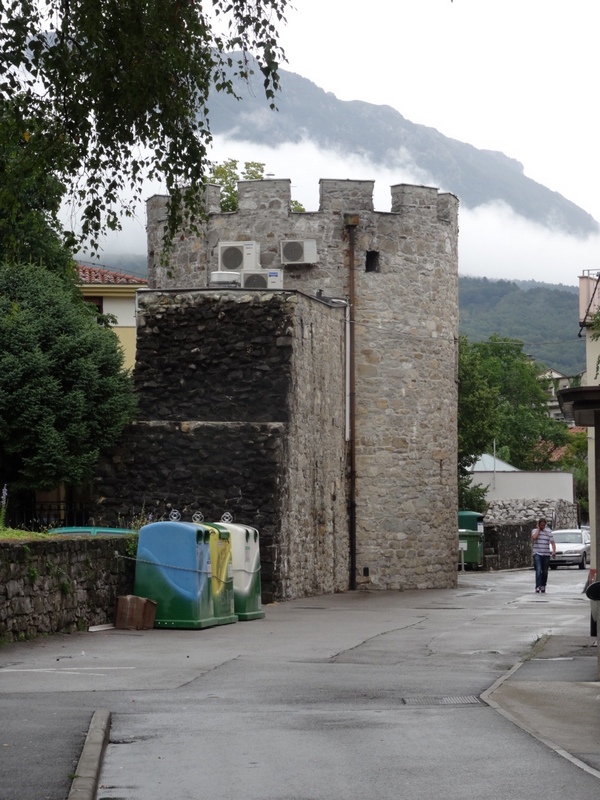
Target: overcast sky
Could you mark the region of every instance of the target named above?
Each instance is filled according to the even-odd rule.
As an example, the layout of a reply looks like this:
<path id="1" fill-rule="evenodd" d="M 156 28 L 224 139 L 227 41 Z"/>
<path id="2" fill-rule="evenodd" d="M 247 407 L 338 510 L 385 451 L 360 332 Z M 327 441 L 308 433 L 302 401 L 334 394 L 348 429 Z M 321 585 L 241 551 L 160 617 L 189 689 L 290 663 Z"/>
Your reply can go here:
<path id="1" fill-rule="evenodd" d="M 444 134 L 480 148 L 499 150 L 521 162 L 526 175 L 565 196 L 600 220 L 598 106 L 600 0 L 368 0 L 295 0 L 280 35 L 288 61 L 284 68 L 299 74 L 342 99 L 390 105 L 413 122 L 432 126 Z M 474 212 L 461 211 L 460 273 L 500 278 L 527 278 L 575 284 L 583 269 L 600 269 L 600 242 L 598 238 L 582 241 L 552 233 L 518 219 L 506 209 L 493 208 Z M 376 180 L 375 208 L 389 211 L 389 185 L 412 177 L 379 171 L 371 165 L 330 153 L 318 153 L 309 143 L 273 151 L 218 139 L 213 149 L 214 159 L 263 160 L 269 173 L 292 179 L 292 195 L 310 209 L 317 207 L 318 178 L 359 178 Z M 130 241 L 143 242 L 143 218 Z M 119 249 L 128 250 L 122 238 Z"/>

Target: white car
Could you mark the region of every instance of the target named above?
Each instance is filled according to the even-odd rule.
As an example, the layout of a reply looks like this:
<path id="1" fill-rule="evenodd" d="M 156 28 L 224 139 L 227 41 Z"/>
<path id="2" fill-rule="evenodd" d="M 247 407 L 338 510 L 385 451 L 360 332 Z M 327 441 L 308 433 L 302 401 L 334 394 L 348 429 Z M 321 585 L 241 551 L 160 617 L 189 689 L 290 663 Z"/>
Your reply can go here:
<path id="1" fill-rule="evenodd" d="M 585 569 L 590 560 L 590 534 L 589 530 L 581 529 L 566 529 L 562 530 L 554 530 L 553 534 L 556 545 L 556 556 L 550 558 L 550 568 L 555 569 L 559 566 L 577 566 L 581 569 Z"/>

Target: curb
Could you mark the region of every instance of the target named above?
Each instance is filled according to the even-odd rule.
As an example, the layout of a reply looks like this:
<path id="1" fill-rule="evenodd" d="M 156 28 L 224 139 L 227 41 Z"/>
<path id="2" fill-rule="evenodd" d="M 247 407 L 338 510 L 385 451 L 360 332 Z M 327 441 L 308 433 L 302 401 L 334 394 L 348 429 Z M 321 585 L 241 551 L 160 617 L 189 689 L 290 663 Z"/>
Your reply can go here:
<path id="1" fill-rule="evenodd" d="M 488 689 L 479 696 L 481 700 L 504 717 L 509 721 L 573 764 L 594 777 L 600 778 L 600 771 L 592 767 L 570 753 L 555 743 L 541 735 L 516 718 L 511 714 L 503 709 L 498 703 L 491 699 L 491 695 L 521 667 L 526 662 L 520 661 L 502 676 Z"/>
<path id="2" fill-rule="evenodd" d="M 92 717 L 89 728 L 67 800 L 96 800 L 99 779 L 103 756 L 110 735 L 111 712 L 105 709 L 100 709 L 95 711 Z"/>

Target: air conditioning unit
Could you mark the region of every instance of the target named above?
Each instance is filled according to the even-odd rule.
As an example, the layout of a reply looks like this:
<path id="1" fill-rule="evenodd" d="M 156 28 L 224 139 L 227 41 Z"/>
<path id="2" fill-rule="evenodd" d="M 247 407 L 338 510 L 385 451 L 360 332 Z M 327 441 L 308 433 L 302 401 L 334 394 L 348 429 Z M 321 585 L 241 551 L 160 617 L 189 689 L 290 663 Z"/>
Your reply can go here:
<path id="1" fill-rule="evenodd" d="M 260 269 L 260 246 L 258 242 L 252 241 L 246 241 L 242 242 L 219 242 L 218 247 L 218 267 L 219 271 L 232 271 Z"/>
<path id="2" fill-rule="evenodd" d="M 281 260 L 281 264 L 314 264 L 317 260 L 316 240 L 311 239 L 307 240 L 284 240 L 280 242 Z"/>
<path id="3" fill-rule="evenodd" d="M 229 271 L 225 270 L 223 271 L 212 271 L 209 276 L 209 282 L 211 286 L 224 287 L 239 287 L 241 284 L 240 271 Z"/>
<path id="4" fill-rule="evenodd" d="M 283 289 L 283 272 L 280 270 L 268 270 L 249 271 L 244 271 L 241 273 L 242 287 L 249 289 Z"/>

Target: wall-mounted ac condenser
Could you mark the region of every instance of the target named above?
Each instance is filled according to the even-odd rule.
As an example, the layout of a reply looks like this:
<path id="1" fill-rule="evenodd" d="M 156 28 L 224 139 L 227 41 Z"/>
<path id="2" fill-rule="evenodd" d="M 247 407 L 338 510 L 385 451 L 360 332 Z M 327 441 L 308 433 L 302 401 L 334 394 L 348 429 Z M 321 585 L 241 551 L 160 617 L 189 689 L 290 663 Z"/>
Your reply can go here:
<path id="1" fill-rule="evenodd" d="M 316 240 L 312 239 L 306 240 L 282 240 L 280 243 L 281 264 L 314 264 L 317 260 L 317 255 Z"/>
<path id="2" fill-rule="evenodd" d="M 240 271 L 226 271 L 212 271 L 209 276 L 209 286 L 233 287 L 241 285 Z"/>
<path id="3" fill-rule="evenodd" d="M 283 272 L 280 270 L 260 270 L 256 271 L 244 271 L 241 273 L 242 287 L 249 289 L 283 289 Z"/>
<path id="4" fill-rule="evenodd" d="M 223 270 L 234 271 L 260 269 L 260 247 L 259 243 L 254 241 L 232 242 L 225 242 L 223 241 L 218 243 L 218 268 L 221 272 Z"/>

